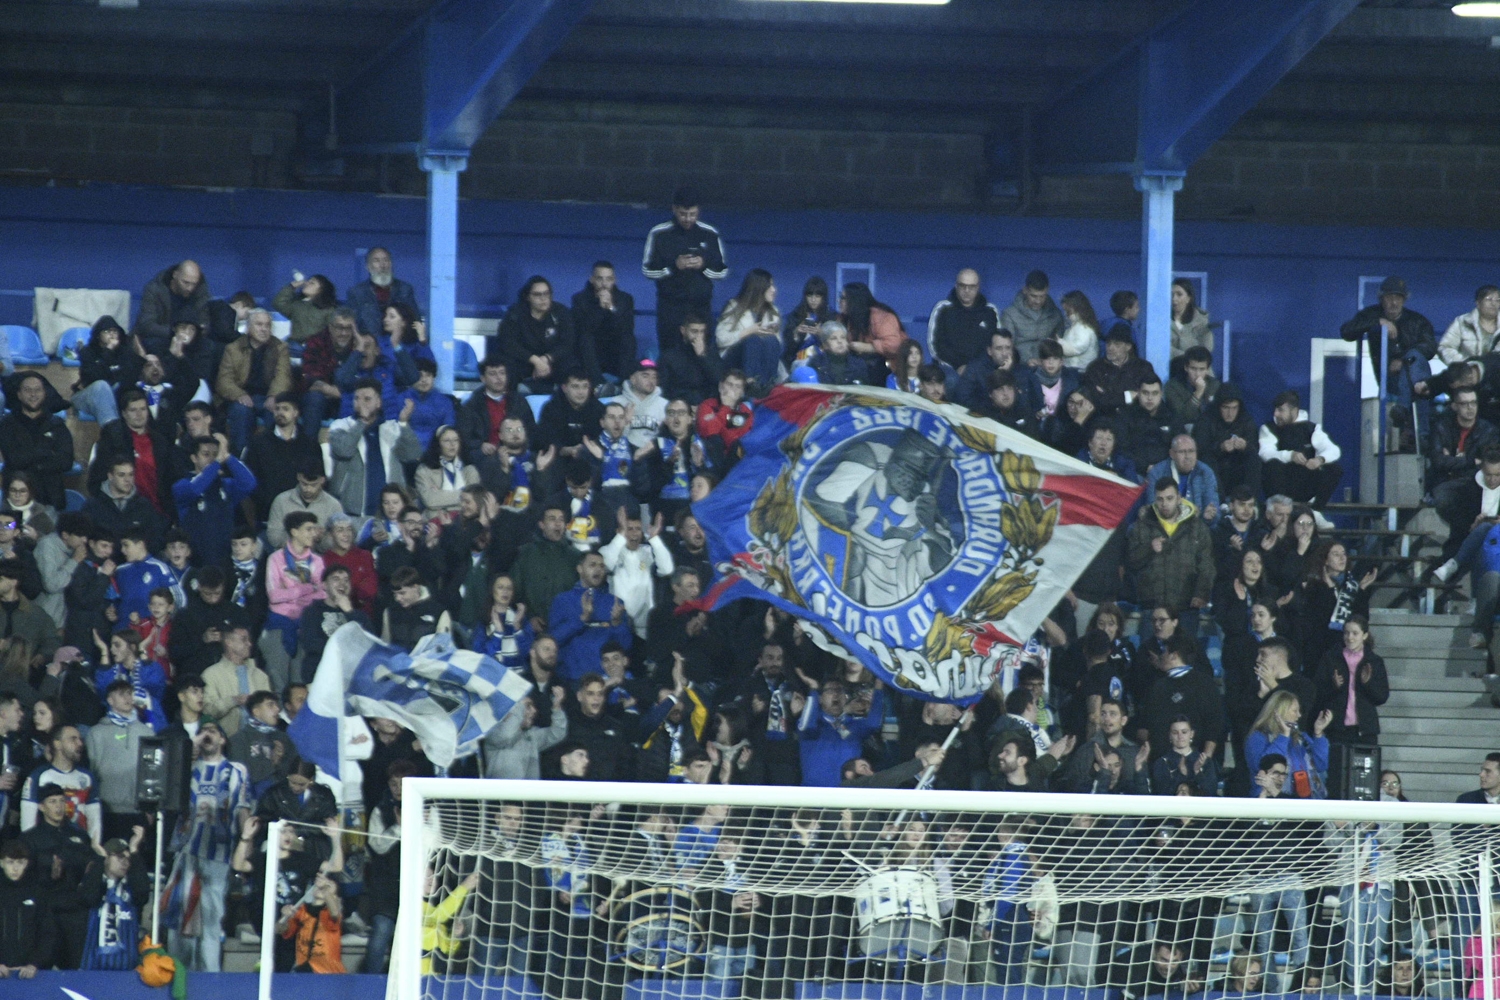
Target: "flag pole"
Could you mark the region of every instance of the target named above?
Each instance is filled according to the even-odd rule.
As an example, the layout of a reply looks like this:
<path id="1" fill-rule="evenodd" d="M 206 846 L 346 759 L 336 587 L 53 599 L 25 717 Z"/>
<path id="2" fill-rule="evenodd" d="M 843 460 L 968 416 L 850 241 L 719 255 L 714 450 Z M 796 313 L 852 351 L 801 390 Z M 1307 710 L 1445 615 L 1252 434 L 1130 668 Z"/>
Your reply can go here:
<path id="1" fill-rule="evenodd" d="M 950 749 L 964 727 L 965 723 L 973 717 L 973 707 L 966 708 L 940 748 L 945 753 Z M 925 769 L 920 776 L 915 790 L 930 790 L 938 769 L 938 764 L 932 764 Z M 894 821 L 893 826 L 899 827 L 907 820 L 910 814 L 910 810 L 904 810 Z"/>

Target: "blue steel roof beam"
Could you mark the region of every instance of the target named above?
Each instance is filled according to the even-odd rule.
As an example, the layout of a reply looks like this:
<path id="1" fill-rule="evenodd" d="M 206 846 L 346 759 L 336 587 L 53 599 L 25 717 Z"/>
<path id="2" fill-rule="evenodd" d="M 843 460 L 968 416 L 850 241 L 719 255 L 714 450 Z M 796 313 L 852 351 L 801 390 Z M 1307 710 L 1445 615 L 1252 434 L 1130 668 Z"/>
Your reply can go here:
<path id="1" fill-rule="evenodd" d="M 1250 109 L 1357 6 L 1361 0 L 1198 0 L 1143 36 L 1039 115 L 1036 141 L 1037 169 L 1050 173 L 1181 173 Z"/>
<path id="2" fill-rule="evenodd" d="M 336 90 L 340 147 L 346 151 L 440 153 L 466 152 L 494 119 L 498 117 L 591 6 L 593 0 L 441 0 L 350 82 Z"/>

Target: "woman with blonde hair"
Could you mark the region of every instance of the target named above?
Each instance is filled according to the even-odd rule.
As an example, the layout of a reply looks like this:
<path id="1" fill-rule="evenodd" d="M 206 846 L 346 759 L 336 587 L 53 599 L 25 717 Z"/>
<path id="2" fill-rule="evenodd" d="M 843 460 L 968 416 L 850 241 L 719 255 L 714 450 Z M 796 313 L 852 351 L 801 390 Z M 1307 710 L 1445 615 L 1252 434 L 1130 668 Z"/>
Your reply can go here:
<path id="1" fill-rule="evenodd" d="M 1294 692 L 1277 689 L 1268 696 L 1247 737 L 1245 751 L 1247 771 L 1252 774 L 1259 770 L 1260 759 L 1268 754 L 1280 754 L 1287 760 L 1289 773 L 1287 792 L 1297 798 L 1326 798 L 1327 794 L 1322 775 L 1327 771 L 1329 756 L 1329 742 L 1323 734 L 1332 719 L 1332 713 L 1325 709 L 1316 718 L 1311 735 L 1304 733 L 1298 724 L 1302 714 L 1301 700 Z"/>

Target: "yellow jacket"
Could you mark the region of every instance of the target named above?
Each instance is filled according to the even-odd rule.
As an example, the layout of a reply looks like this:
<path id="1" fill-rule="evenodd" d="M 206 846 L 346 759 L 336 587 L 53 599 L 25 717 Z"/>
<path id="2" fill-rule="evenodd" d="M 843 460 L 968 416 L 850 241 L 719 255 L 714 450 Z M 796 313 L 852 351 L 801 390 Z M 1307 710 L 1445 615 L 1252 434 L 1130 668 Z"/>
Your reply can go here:
<path id="1" fill-rule="evenodd" d="M 451 922 L 470 891 L 466 886 L 460 885 L 439 904 L 435 906 L 424 900 L 421 926 L 422 940 L 422 972 L 428 975 L 431 971 L 431 957 L 433 953 L 452 954 L 457 944 L 451 933 Z"/>

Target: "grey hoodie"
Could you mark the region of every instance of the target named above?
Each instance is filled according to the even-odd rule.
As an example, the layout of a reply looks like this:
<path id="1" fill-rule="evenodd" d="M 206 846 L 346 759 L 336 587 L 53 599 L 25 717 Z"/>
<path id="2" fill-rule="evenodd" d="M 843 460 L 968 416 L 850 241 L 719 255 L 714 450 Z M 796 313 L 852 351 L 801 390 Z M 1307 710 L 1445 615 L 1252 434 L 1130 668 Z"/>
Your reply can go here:
<path id="1" fill-rule="evenodd" d="M 1064 316 L 1049 294 L 1041 310 L 1033 310 L 1027 305 L 1023 291 L 1017 293 L 1011 305 L 1001 313 L 1001 325 L 1013 334 L 1016 356 L 1021 364 L 1037 359 L 1039 343 L 1044 339 L 1058 339 L 1063 333 L 1066 326 Z"/>
<path id="2" fill-rule="evenodd" d="M 656 438 L 660 425 L 664 422 L 667 400 L 659 388 L 646 397 L 639 396 L 628 381 L 622 387 L 621 393 L 615 400 L 628 407 L 633 407 L 626 437 L 632 447 L 639 448 Z"/>

